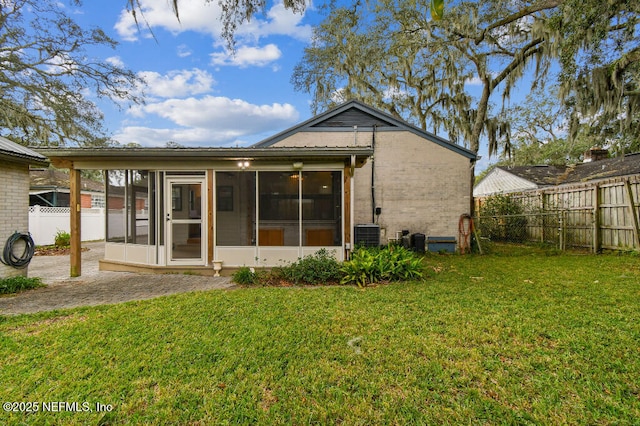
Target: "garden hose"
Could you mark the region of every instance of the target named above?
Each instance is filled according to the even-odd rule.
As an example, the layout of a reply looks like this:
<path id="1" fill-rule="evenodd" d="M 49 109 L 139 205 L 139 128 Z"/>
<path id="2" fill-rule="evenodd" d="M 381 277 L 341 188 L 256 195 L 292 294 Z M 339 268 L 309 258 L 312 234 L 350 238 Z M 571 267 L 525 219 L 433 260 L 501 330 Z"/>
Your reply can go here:
<path id="1" fill-rule="evenodd" d="M 6 243 L 0 260 L 4 264 L 16 268 L 23 268 L 27 266 L 33 257 L 35 250 L 35 244 L 30 234 L 28 233 L 20 233 L 16 231 L 12 236 L 10 236 Z M 14 246 L 20 240 L 24 241 L 25 246 L 22 254 L 18 257 L 14 252 Z"/>

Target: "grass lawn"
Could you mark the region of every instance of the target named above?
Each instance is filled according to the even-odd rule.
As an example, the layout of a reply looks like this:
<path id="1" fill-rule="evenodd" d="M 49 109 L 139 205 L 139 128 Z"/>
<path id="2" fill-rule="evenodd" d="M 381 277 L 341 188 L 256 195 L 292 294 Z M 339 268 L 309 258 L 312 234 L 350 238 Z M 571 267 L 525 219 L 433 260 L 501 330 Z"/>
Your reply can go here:
<path id="1" fill-rule="evenodd" d="M 636 256 L 529 255 L 525 249 L 516 255 L 460 256 L 427 256 L 427 280 L 358 289 L 354 287 L 294 288 L 257 288 L 179 295 L 147 301 L 0 319 L 0 400 L 39 404 L 37 413 L 0 411 L 0 424 L 118 424 L 122 423 L 175 424 L 443 424 L 478 423 L 523 424 L 638 424 L 640 417 L 640 258 Z M 111 408 L 97 413 L 97 403 Z"/>

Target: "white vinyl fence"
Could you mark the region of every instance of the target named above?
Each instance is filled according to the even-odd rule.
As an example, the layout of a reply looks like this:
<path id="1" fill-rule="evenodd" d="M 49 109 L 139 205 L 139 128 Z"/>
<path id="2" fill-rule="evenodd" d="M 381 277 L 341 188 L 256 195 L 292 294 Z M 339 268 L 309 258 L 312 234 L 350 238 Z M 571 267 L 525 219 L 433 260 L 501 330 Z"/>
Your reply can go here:
<path id="1" fill-rule="evenodd" d="M 53 207 L 31 206 L 29 209 L 29 230 L 36 245 L 49 245 L 54 244 L 56 233 L 60 231 L 70 232 L 70 207 Z M 83 241 L 105 240 L 105 215 L 104 208 L 92 208 L 90 209 L 82 209 L 81 214 L 81 236 Z"/>

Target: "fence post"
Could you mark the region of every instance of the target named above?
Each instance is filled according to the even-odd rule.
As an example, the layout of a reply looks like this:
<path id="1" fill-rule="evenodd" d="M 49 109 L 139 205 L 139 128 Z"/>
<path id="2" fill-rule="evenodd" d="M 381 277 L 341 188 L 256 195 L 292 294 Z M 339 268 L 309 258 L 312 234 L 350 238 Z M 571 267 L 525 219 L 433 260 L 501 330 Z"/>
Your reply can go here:
<path id="1" fill-rule="evenodd" d="M 640 227 L 638 221 L 638 217 L 634 198 L 633 193 L 629 179 L 627 178 L 625 181 L 626 194 L 628 199 L 628 206 L 630 210 L 634 240 L 634 244 L 635 248 L 640 248 Z"/>
<path id="2" fill-rule="evenodd" d="M 601 199 L 600 190 L 600 186 L 595 183 L 593 189 L 594 193 L 592 197 L 593 201 L 593 210 L 592 214 L 593 214 L 592 220 L 593 224 L 593 240 L 592 245 L 593 253 L 599 253 L 601 249 L 601 232 L 600 209 Z"/>
<path id="3" fill-rule="evenodd" d="M 559 211 L 559 219 L 558 217 L 559 227 L 558 231 L 559 237 L 559 249 L 562 251 L 566 250 L 565 249 L 565 226 L 564 222 L 565 216 L 565 211 L 563 211 L 565 210 Z"/>
<path id="4" fill-rule="evenodd" d="M 37 245 L 39 241 L 39 236 L 41 235 L 40 228 L 41 228 L 40 207 L 38 204 L 29 208 L 30 213 L 29 218 L 29 231 Z"/>

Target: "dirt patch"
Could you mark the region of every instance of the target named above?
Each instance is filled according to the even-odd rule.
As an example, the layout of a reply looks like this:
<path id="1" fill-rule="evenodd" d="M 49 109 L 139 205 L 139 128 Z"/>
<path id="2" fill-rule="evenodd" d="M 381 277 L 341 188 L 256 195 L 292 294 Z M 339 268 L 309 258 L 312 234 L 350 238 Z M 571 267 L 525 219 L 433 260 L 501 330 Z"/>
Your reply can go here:
<path id="1" fill-rule="evenodd" d="M 35 256 L 53 256 L 70 255 L 70 247 L 60 246 L 44 246 L 42 247 L 37 247 L 34 253 Z M 81 251 L 84 252 L 90 249 L 86 247 L 82 247 Z"/>

